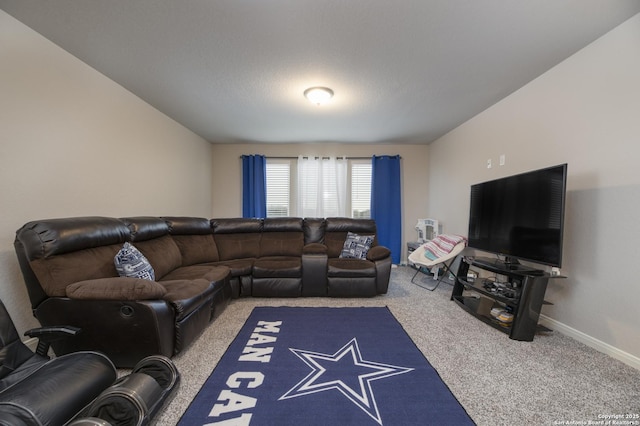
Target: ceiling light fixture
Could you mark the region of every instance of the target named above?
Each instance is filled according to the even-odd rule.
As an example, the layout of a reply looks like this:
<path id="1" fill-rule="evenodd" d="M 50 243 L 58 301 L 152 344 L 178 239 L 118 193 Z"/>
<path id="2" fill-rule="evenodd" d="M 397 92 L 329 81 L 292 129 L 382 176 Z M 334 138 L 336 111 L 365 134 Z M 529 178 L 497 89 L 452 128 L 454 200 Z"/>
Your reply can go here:
<path id="1" fill-rule="evenodd" d="M 333 97 L 334 93 L 332 90 L 326 87 L 312 87 L 304 90 L 304 96 L 311 102 L 317 105 L 319 105 L 327 102 Z"/>

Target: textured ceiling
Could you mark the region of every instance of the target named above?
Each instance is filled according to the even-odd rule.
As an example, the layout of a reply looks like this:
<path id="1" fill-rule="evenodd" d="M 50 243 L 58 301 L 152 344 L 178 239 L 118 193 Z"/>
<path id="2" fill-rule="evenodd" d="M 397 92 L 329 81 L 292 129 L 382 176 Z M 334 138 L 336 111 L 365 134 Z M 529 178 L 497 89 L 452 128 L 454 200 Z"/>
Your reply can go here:
<path id="1" fill-rule="evenodd" d="M 214 143 L 257 142 L 429 143 L 503 98 L 640 11 L 639 0 L 425 0 L 417 1 L 359 0 L 0 0 L 0 8 L 195 132 Z M 330 104 L 318 107 L 303 99 L 303 90 L 316 84 L 332 88 L 336 95 Z"/>

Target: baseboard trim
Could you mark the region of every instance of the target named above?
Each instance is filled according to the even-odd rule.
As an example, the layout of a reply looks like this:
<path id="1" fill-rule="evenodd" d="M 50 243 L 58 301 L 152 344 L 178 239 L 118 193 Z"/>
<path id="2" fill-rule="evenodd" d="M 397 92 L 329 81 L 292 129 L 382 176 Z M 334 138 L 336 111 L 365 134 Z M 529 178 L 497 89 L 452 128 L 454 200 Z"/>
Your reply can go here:
<path id="1" fill-rule="evenodd" d="M 539 323 L 548 328 L 559 332 L 572 338 L 596 350 L 612 357 L 640 371 L 640 358 L 623 351 L 611 345 L 594 338 L 582 332 L 553 319 L 541 313 Z"/>

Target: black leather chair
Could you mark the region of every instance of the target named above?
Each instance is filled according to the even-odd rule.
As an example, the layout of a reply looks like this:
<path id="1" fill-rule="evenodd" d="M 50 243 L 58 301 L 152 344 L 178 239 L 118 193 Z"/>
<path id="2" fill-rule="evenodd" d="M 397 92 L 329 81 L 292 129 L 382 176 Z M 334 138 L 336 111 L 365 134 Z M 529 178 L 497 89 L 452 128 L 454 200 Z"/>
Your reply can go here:
<path id="1" fill-rule="evenodd" d="M 39 339 L 38 349 L 35 354 L 22 342 L 4 305 L 0 301 L 0 426 L 62 425 L 70 421 L 106 389 L 116 381 L 117 375 L 115 365 L 102 353 L 87 351 L 72 353 L 51 359 L 46 355 L 51 341 L 78 333 L 80 329 L 69 327 L 45 327 L 28 331 L 26 335 Z"/>

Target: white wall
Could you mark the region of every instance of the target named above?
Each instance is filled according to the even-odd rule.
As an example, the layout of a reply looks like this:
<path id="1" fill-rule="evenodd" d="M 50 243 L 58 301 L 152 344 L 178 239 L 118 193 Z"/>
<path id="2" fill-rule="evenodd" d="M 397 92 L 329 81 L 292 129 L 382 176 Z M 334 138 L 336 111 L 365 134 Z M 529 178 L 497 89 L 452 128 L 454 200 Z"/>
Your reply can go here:
<path id="1" fill-rule="evenodd" d="M 635 266 L 640 228 L 640 66 L 640 14 L 631 19 L 516 92 L 433 143 L 429 152 L 429 215 L 449 220 L 452 231 L 467 234 L 470 184 L 525 171 L 568 162 L 569 176 L 562 273 L 569 278 L 553 281 L 546 298 L 555 304 L 543 309 L 550 325 L 640 368 L 640 287 Z M 497 165 L 500 154 L 506 154 L 506 165 Z M 493 159 L 493 169 L 486 169 L 486 159 Z"/>
<path id="2" fill-rule="evenodd" d="M 32 315 L 29 301 L 13 248 L 14 232 L 27 221 L 36 219 L 88 215 L 100 215 L 117 217 L 143 215 L 191 215 L 208 217 L 211 213 L 211 144 L 156 110 L 126 90 L 0 10 L 0 248 L 0 298 L 6 305 L 20 332 L 38 325 Z"/>
<path id="3" fill-rule="evenodd" d="M 403 239 L 403 252 L 401 258 L 406 262 L 406 241 L 413 241 L 418 237 L 414 227 L 418 219 L 426 217 L 427 195 L 426 185 L 427 176 L 428 147 L 424 145 L 343 144 L 326 143 L 328 144 L 226 144 L 213 145 L 213 184 L 214 188 L 213 217 L 237 217 L 242 215 L 242 174 L 241 155 L 258 154 L 275 157 L 280 156 L 327 156 L 370 157 L 374 155 L 401 155 L 401 165 Z"/>

